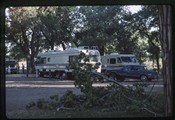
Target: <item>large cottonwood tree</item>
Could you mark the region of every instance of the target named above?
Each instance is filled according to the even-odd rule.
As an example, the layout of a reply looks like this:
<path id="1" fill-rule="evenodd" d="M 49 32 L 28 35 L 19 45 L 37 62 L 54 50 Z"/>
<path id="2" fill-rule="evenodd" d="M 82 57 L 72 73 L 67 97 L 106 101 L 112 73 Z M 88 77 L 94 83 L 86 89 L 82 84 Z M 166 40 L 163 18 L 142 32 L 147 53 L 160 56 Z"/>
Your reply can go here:
<path id="1" fill-rule="evenodd" d="M 172 90 L 173 86 L 172 71 L 172 37 L 172 7 L 169 5 L 158 5 L 159 15 L 160 27 L 160 31 L 161 37 L 160 35 L 161 44 L 163 55 L 163 60 L 162 58 L 163 64 L 163 73 L 164 87 L 164 91 L 166 99 L 165 108 L 165 114 L 166 116 L 170 116 L 172 115 L 173 107 L 173 89 Z"/>
<path id="2" fill-rule="evenodd" d="M 27 61 L 27 70 L 35 71 L 34 70 L 34 58 L 37 54 L 39 50 L 41 42 L 42 37 L 38 27 L 37 26 L 36 8 L 28 7 L 10 7 L 8 13 L 9 15 L 6 16 L 5 36 L 6 43 L 7 42 L 8 42 L 14 45 L 15 45 L 16 50 L 18 49 L 19 51 L 14 51 L 14 53 L 17 52 L 19 52 L 24 55 Z"/>

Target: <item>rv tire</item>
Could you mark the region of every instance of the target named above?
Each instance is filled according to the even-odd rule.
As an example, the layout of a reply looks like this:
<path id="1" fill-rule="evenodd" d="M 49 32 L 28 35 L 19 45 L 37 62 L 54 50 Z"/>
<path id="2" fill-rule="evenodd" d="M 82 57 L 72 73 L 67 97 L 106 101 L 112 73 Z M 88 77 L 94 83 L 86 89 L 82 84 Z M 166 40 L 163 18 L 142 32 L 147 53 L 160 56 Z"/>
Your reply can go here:
<path id="1" fill-rule="evenodd" d="M 59 73 L 58 71 L 54 73 L 54 77 L 58 79 L 60 79 L 60 71 Z"/>
<path id="2" fill-rule="evenodd" d="M 44 77 L 44 73 L 43 72 L 39 72 L 39 77 Z"/>
<path id="3" fill-rule="evenodd" d="M 122 82 L 126 79 L 124 77 L 120 77 L 119 80 L 120 81 Z"/>

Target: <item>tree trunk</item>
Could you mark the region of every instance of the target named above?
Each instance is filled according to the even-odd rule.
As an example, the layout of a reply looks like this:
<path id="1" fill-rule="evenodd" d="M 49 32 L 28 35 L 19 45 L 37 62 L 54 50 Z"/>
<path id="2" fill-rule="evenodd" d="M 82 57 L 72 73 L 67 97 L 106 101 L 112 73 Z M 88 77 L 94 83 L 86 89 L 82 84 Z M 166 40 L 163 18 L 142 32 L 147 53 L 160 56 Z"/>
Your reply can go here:
<path id="1" fill-rule="evenodd" d="M 152 67 L 154 70 L 154 63 L 155 65 L 154 59 L 153 57 L 153 59 L 152 62 L 153 60 Z"/>
<path id="2" fill-rule="evenodd" d="M 159 59 L 159 55 L 157 53 L 156 55 L 156 59 L 157 67 L 158 73 L 160 70 Z"/>
<path id="3" fill-rule="evenodd" d="M 64 51 L 66 48 L 64 43 L 62 41 L 61 44 Z"/>
<path id="4" fill-rule="evenodd" d="M 173 99 L 173 95 L 172 84 L 173 86 L 172 77 L 172 18 L 171 20 L 172 14 L 172 9 L 170 5 L 158 5 L 159 15 L 160 29 L 161 39 L 160 37 L 161 43 L 161 45 L 163 53 L 163 60 L 162 58 L 163 66 L 163 72 L 164 88 L 164 92 L 166 100 L 165 107 L 165 116 L 172 116 L 173 108 L 173 103 L 172 105 Z"/>
<path id="5" fill-rule="evenodd" d="M 34 54 L 31 54 L 30 57 L 30 64 L 31 70 L 30 68 L 31 71 L 29 72 L 34 73 L 35 69 L 35 65 L 34 62 L 35 64 L 34 58 Z"/>
<path id="6" fill-rule="evenodd" d="M 104 48 L 105 50 L 104 46 L 101 46 L 99 49 L 100 55 L 103 56 L 104 54 Z"/>
<path id="7" fill-rule="evenodd" d="M 54 42 L 50 41 L 50 44 L 51 50 L 54 50 Z"/>
<path id="8" fill-rule="evenodd" d="M 26 77 L 28 77 L 30 65 L 29 60 L 30 56 L 28 55 L 26 55 L 26 71 L 27 69 L 26 73 Z"/>

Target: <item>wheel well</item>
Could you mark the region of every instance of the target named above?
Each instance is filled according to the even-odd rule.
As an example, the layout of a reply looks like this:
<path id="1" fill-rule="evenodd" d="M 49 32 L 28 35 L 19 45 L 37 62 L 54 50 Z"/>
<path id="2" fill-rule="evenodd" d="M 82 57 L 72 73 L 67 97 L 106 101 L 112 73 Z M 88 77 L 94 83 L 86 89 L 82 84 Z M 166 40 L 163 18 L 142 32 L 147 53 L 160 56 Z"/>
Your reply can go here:
<path id="1" fill-rule="evenodd" d="M 60 71 L 56 70 L 55 72 L 54 70 L 54 73 L 58 73 L 62 74 L 66 72 L 64 71 Z"/>
<path id="2" fill-rule="evenodd" d="M 114 75 L 118 76 L 116 72 L 109 72 L 108 76 L 113 75 L 111 74 L 116 74 Z"/>
<path id="3" fill-rule="evenodd" d="M 116 74 L 117 76 L 117 73 L 115 72 L 109 72 L 109 74 Z"/>
<path id="4" fill-rule="evenodd" d="M 146 76 L 148 79 L 148 76 L 144 74 L 141 74 L 140 77 L 142 76 Z"/>

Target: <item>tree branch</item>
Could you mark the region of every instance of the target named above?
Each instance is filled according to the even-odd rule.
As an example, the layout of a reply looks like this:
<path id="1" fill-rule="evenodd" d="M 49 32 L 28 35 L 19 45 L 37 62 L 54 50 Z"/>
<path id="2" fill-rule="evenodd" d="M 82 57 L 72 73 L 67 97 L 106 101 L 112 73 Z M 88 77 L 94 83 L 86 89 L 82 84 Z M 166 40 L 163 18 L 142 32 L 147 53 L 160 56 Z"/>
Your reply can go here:
<path id="1" fill-rule="evenodd" d="M 76 109 L 74 108 L 66 108 L 68 107 L 60 106 L 62 107 L 58 107 L 57 110 L 57 111 L 64 110 L 72 111 Z"/>
<path id="2" fill-rule="evenodd" d="M 146 104 L 144 104 L 150 97 L 153 89 L 154 87 L 156 82 L 155 82 L 152 87 L 149 93 L 147 98 L 141 101 L 131 98 L 123 94 L 122 95 L 122 96 L 131 101 L 138 103 L 143 106 L 146 106 Z M 128 89 L 128 88 L 123 86 L 123 85 L 116 81 L 106 77 L 105 76 L 100 74 L 96 72 L 94 72 L 92 73 L 101 77 L 103 77 L 103 79 L 105 79 L 110 82 L 112 82 L 116 84 L 125 89 L 130 90 L 132 89 Z M 145 110 L 152 114 L 154 114 L 155 118 L 157 116 L 162 116 L 162 115 L 150 110 L 151 109 L 149 109 L 145 107 L 139 109 L 144 110 Z M 100 99 L 104 99 L 108 94 L 105 94 L 107 95 L 105 95 Z"/>

